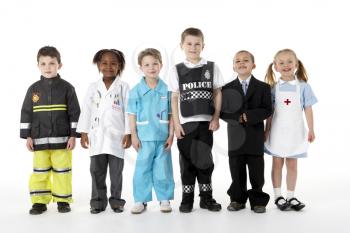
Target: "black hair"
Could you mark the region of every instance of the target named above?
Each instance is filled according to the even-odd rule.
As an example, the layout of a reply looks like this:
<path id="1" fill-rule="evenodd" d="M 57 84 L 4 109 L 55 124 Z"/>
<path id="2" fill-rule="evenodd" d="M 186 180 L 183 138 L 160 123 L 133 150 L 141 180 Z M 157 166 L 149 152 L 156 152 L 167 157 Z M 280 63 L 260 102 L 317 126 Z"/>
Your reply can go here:
<path id="1" fill-rule="evenodd" d="M 97 66 L 100 61 L 101 63 L 102 56 L 107 53 L 111 53 L 116 56 L 117 59 L 119 63 L 119 69 L 117 73 L 117 77 L 118 76 L 121 74 L 125 67 L 125 59 L 124 55 L 121 51 L 114 49 L 103 49 L 101 50 L 100 50 L 94 55 L 93 60 L 93 64 L 97 64 Z"/>

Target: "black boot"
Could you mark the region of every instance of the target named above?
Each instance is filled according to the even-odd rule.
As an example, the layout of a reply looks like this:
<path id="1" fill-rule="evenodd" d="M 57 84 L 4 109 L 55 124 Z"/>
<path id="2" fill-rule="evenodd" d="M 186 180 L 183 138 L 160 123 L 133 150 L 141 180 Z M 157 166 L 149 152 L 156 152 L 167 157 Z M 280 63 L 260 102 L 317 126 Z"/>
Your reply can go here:
<path id="1" fill-rule="evenodd" d="M 220 211 L 221 209 L 221 204 L 217 203 L 215 199 L 213 199 L 211 195 L 202 195 L 201 193 L 200 202 L 200 207 L 204 209 L 208 209 L 210 211 Z"/>
<path id="2" fill-rule="evenodd" d="M 32 215 L 37 215 L 41 214 L 47 210 L 46 204 L 36 203 L 35 202 L 29 212 Z"/>
<path id="3" fill-rule="evenodd" d="M 62 213 L 66 213 L 71 211 L 71 209 L 69 203 L 65 202 L 57 202 L 57 206 L 58 212 Z"/>
<path id="4" fill-rule="evenodd" d="M 182 201 L 179 208 L 179 211 L 183 213 L 189 213 L 191 212 L 193 208 L 194 196 L 194 192 L 189 192 L 191 193 L 183 193 L 182 197 Z"/>

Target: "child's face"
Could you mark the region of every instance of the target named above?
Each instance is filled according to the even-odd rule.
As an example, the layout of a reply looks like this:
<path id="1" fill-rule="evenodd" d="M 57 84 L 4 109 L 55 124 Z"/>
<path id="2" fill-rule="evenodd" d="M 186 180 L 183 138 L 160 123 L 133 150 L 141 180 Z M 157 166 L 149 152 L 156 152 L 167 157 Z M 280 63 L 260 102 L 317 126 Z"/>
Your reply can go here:
<path id="1" fill-rule="evenodd" d="M 236 55 L 233 60 L 233 70 L 238 73 L 239 76 L 245 78 L 249 77 L 251 75 L 252 71 L 255 67 L 255 65 L 253 62 L 252 58 L 249 53 L 243 52 L 237 54 Z"/>
<path id="2" fill-rule="evenodd" d="M 40 71 L 42 76 L 46 78 L 51 78 L 56 77 L 59 69 L 61 68 L 62 64 L 59 64 L 57 60 L 57 58 L 48 56 L 40 56 L 39 59 L 38 63 L 38 67 Z"/>
<path id="3" fill-rule="evenodd" d="M 295 72 L 298 67 L 298 65 L 297 61 L 295 57 L 292 53 L 287 52 L 283 52 L 278 55 L 277 56 L 274 62 L 274 66 L 276 70 L 276 71 L 280 73 L 282 77 L 294 77 Z"/>
<path id="4" fill-rule="evenodd" d="M 200 59 L 200 55 L 204 47 L 203 38 L 198 36 L 187 35 L 184 39 L 183 44 L 182 42 L 181 47 L 184 51 L 186 57 L 190 62 L 195 63 L 199 61 Z"/>
<path id="5" fill-rule="evenodd" d="M 103 54 L 100 62 L 98 62 L 98 68 L 101 73 L 102 73 L 104 78 L 114 78 L 117 76 L 119 68 L 119 62 L 115 55 L 112 53 L 108 53 L 110 52 Z"/>
<path id="6" fill-rule="evenodd" d="M 141 61 L 141 65 L 140 68 L 146 78 L 149 78 L 154 79 L 158 78 L 162 65 L 159 60 L 152 56 L 148 55 L 148 56 L 143 57 Z"/>

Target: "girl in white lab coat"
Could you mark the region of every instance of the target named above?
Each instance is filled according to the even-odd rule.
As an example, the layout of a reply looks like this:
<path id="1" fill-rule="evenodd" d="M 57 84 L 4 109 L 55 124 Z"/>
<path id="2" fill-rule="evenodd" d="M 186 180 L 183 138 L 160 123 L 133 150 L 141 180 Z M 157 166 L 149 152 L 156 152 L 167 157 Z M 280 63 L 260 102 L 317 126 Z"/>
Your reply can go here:
<path id="1" fill-rule="evenodd" d="M 307 152 L 308 144 L 314 141 L 315 137 L 313 121 L 313 115 L 312 106 L 317 100 L 310 86 L 307 82 L 308 78 L 304 66 L 293 51 L 289 49 L 278 51 L 268 69 L 265 79 L 272 87 L 272 93 L 274 112 L 272 116 L 266 121 L 265 138 L 265 152 L 273 156 L 272 175 L 271 173 L 275 197 L 275 203 L 280 210 L 284 210 L 293 209 L 299 211 L 306 205 L 294 197 L 294 193 L 297 177 L 297 164 L 298 158 L 307 157 Z M 287 170 L 287 194 L 285 199 L 281 194 L 282 169 L 285 162 Z M 281 76 L 276 83 L 275 77 L 272 66 Z M 304 110 L 306 121 L 307 121 L 308 131 L 305 129 L 302 111 Z"/>
<path id="2" fill-rule="evenodd" d="M 93 59 L 93 63 L 97 65 L 99 71 L 104 76 L 98 81 L 91 84 L 87 92 L 77 127 L 77 131 L 81 133 L 81 146 L 85 149 L 89 147 L 91 156 L 90 171 L 92 179 L 92 191 L 90 205 L 90 211 L 93 215 L 104 211 L 109 201 L 111 208 L 116 212 L 122 212 L 125 202 L 121 197 L 122 185 L 122 174 L 124 163 L 124 150 L 131 145 L 130 131 L 127 114 L 124 112 L 127 105 L 127 97 L 129 90 L 128 84 L 120 80 L 121 74 L 125 66 L 125 60 L 122 52 L 114 49 L 102 49 L 96 53 Z M 109 172 L 111 184 L 110 190 L 111 194 L 108 201 L 106 183 L 107 167 L 109 167 Z"/>

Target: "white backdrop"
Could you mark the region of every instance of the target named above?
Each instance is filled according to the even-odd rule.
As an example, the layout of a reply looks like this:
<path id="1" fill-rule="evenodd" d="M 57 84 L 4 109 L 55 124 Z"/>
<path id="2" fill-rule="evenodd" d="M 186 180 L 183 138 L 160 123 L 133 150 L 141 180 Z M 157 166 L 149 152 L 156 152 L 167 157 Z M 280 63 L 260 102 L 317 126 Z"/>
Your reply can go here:
<path id="1" fill-rule="evenodd" d="M 101 48 L 115 48 L 125 52 L 127 65 L 122 78 L 132 86 L 140 79 L 135 57 L 137 52 L 146 47 L 154 47 L 161 50 L 165 64 L 161 75 L 165 80 L 171 66 L 183 59 L 183 54 L 179 48 L 180 34 L 186 28 L 191 26 L 200 28 L 204 32 L 205 42 L 204 57 L 217 62 L 227 82 L 232 79 L 232 58 L 235 52 L 242 49 L 250 50 L 255 56 L 257 67 L 254 72 L 255 77 L 263 79 L 267 67 L 277 50 L 285 48 L 292 48 L 303 62 L 309 74 L 311 85 L 320 102 L 314 106 L 316 140 L 309 149 L 309 159 L 300 160 L 297 196 L 308 204 L 310 209 L 319 207 L 321 212 L 328 212 L 320 218 L 316 215 L 306 222 L 304 230 L 348 232 L 342 225 L 345 221 L 344 208 L 350 209 L 348 194 L 350 190 L 349 153 L 347 149 L 350 127 L 347 121 L 350 106 L 348 102 L 349 97 L 348 56 L 350 52 L 348 26 L 350 19 L 346 1 L 298 1 L 259 0 L 239 1 L 187 1 L 183 0 L 170 2 L 161 0 L 139 1 L 134 0 L 124 1 L 103 0 L 91 1 L 3 0 L 0 4 L 0 73 L 1 81 L 0 98 L 2 102 L 0 120 L 2 127 L 1 139 L 0 200 L 6 204 L 0 212 L 1 229 L 12 229 L 4 232 L 22 232 L 13 224 L 17 218 L 26 218 L 30 205 L 27 185 L 32 166 L 32 156 L 26 149 L 24 140 L 19 139 L 19 122 L 21 105 L 27 89 L 34 81 L 38 80 L 40 74 L 36 66 L 36 53 L 39 48 L 46 45 L 56 46 L 61 53 L 63 66 L 60 72 L 61 76 L 74 85 L 80 102 L 84 97 L 88 84 L 96 80 L 100 77 L 92 61 L 93 55 Z M 225 124 L 221 121 L 221 129 L 215 133 L 214 155 L 216 166 L 213 177 L 215 195 L 225 208 L 229 200 L 225 193 L 230 181 L 226 152 L 227 141 Z M 89 160 L 87 151 L 83 151 L 77 140 L 77 148 L 74 152 L 73 167 L 74 194 L 76 209 L 87 212 L 90 192 Z M 132 176 L 135 154 L 134 150 L 128 150 L 125 165 L 123 194 L 130 208 L 132 201 Z M 173 150 L 174 175 L 177 183 L 176 199 L 180 198 L 181 193 L 177 149 L 175 144 Z M 272 194 L 270 176 L 271 158 L 266 155 L 266 181 L 265 190 Z M 26 229 L 32 227 L 29 222 Z"/>

